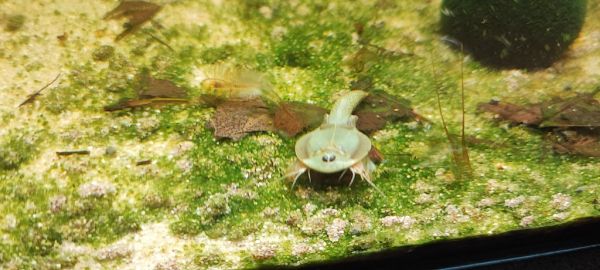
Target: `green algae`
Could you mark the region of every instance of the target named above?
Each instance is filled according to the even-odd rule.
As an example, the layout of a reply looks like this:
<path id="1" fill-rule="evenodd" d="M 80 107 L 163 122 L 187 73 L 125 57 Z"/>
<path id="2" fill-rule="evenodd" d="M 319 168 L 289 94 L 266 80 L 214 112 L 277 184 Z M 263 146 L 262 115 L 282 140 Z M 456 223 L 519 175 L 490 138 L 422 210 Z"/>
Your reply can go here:
<path id="1" fill-rule="evenodd" d="M 474 57 L 484 63 L 497 68 L 546 68 L 559 58 L 579 34 L 585 18 L 587 1 L 556 1 L 550 4 L 534 1 L 521 2 L 517 1 L 502 1 L 495 3 L 490 3 L 446 0 L 442 2 L 441 13 L 441 31 L 465 44 L 467 50 L 471 51 Z"/>
<path id="2" fill-rule="evenodd" d="M 16 31 L 20 29 L 24 25 L 26 17 L 23 15 L 21 14 L 17 14 L 19 15 L 14 15 L 9 17 L 5 28 L 8 31 Z"/>
<path id="3" fill-rule="evenodd" d="M 93 51 L 92 55 L 92 59 L 95 61 L 105 61 L 112 57 L 114 55 L 115 49 L 113 46 L 106 45 L 102 45 Z"/>
<path id="4" fill-rule="evenodd" d="M 115 46 L 117 52 L 102 63 L 93 62 L 92 50 L 100 45 L 92 41 L 84 60 L 67 59 L 65 81 L 39 98 L 39 106 L 31 106 L 32 114 L 2 112 L 5 123 L 29 119 L 26 127 L 9 127 L 13 135 L 24 128 L 42 128 L 33 145 L 23 141 L 32 134 L 3 136 L 1 144 L 13 154 L 2 158 L 0 201 L 3 216 L 0 229 L 13 241 L 0 244 L 0 265 L 25 257 L 18 267 L 31 269 L 55 263 L 71 268 L 87 255 L 60 253 L 60 247 L 70 243 L 101 248 L 135 233 L 142 234 L 146 223 L 167 223 L 171 234 L 191 241 L 187 249 L 188 267 L 248 268 L 264 265 L 290 265 L 334 259 L 404 245 L 474 235 L 483 235 L 530 227 L 550 226 L 578 218 L 599 215 L 594 179 L 599 173 L 592 158 L 548 154 L 540 134 L 523 126 L 511 127 L 475 112 L 472 105 L 495 96 L 508 97 L 522 90 L 506 91 L 506 74 L 488 70 L 469 60 L 465 60 L 468 133 L 481 139 L 498 140 L 510 146 L 500 149 L 482 144 L 469 145 L 475 178 L 456 182 L 450 172 L 445 138 L 436 115 L 430 50 L 434 55 L 443 102 L 453 132 L 458 131 L 459 56 L 442 47 L 434 34 L 438 8 L 415 1 L 370 5 L 336 2 L 331 6 L 306 1 L 271 6 L 272 19 L 266 18 L 260 8 L 268 2 L 250 0 L 245 11 L 238 3 L 204 4 L 213 18 L 206 24 L 169 23 L 172 17 L 160 18 L 166 29 L 159 31 L 176 51 L 171 52 L 141 32 L 128 37 Z M 373 180 L 389 198 L 385 199 L 361 180 L 351 186 L 311 183 L 304 176 L 292 190 L 289 182 L 279 179 L 294 160 L 295 139 L 265 132 L 253 134 L 237 142 L 214 139 L 212 131 L 203 126 L 215 111 L 200 104 L 134 109 L 110 113 L 101 112 L 104 105 L 135 96 L 138 84 L 133 77 L 146 74 L 173 82 L 195 97 L 200 93 L 194 71 L 207 63 L 223 63 L 254 68 L 270 76 L 277 90 L 287 100 L 309 101 L 328 108 L 333 94 L 349 88 L 352 81 L 371 78 L 373 87 L 410 102 L 434 124 L 394 123 L 371 135 L 374 144 L 387 158 L 377 168 Z M 364 47 L 353 40 L 354 22 L 364 24 L 363 41 L 415 55 L 389 56 L 377 51 L 379 62 L 360 74 L 344 68 L 342 60 Z M 91 156 L 69 156 L 43 161 L 57 149 L 70 150 L 91 147 Z M 248 250 L 225 251 L 209 243 L 229 241 L 249 245 Z M 397 223 L 387 227 L 382 218 L 410 216 L 415 222 L 405 228 Z M 524 89 L 551 88 L 563 81 L 521 82 Z M 219 41 L 219 26 L 227 24 L 232 38 Z M 329 231 L 336 220 L 346 225 L 339 237 Z M 77 118 L 64 125 L 60 119 L 79 112 Z M 528 95 L 544 100 L 547 94 L 530 91 Z M 104 192 L 84 191 L 90 187 L 105 187 Z M 175 9 L 192 3 L 178 2 L 169 7 Z M 150 165 L 135 166 L 136 162 L 151 159 Z M 107 146 L 115 146 L 116 152 L 107 156 Z M 567 200 L 572 206 L 563 209 L 560 200 Z M 99 22 L 89 14 L 79 19 Z M 25 68 L 28 58 L 14 64 Z M 419 21 L 418 26 L 411 26 L 408 20 Z M 534 78 L 538 73 L 521 73 Z M 28 117 L 44 114 L 34 121 Z M 592 87 L 584 84 L 579 91 Z"/>
<path id="5" fill-rule="evenodd" d="M 24 163 L 28 161 L 33 157 L 36 152 L 34 147 L 29 143 L 25 141 L 22 137 L 15 137 L 10 139 L 4 143 L 0 147 L 0 169 L 7 170 L 12 170 L 17 169 Z"/>

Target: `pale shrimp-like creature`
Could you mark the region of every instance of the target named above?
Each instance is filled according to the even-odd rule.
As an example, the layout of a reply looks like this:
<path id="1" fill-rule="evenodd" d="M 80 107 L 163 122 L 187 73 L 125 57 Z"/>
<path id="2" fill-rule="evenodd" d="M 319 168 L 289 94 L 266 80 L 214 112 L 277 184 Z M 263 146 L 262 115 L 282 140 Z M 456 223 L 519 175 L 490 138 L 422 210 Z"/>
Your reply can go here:
<path id="1" fill-rule="evenodd" d="M 204 72 L 208 77 L 201 82 L 201 88 L 204 93 L 218 96 L 226 98 L 237 98 L 248 99 L 256 97 L 261 97 L 267 101 L 277 104 L 287 115 L 291 115 L 285 106 L 281 98 L 277 95 L 271 82 L 262 74 L 256 71 L 244 68 L 235 68 L 220 64 L 209 66 L 204 69 Z"/>
<path id="2" fill-rule="evenodd" d="M 307 171 L 310 181 L 310 169 L 323 173 L 334 173 L 343 171 L 339 178 L 340 180 L 349 169 L 353 173 L 349 186 L 352 184 L 357 174 L 381 194 L 386 197 L 380 189 L 371 181 L 371 172 L 375 169 L 375 165 L 368 156 L 371 148 L 371 140 L 356 128 L 358 117 L 351 114 L 354 109 L 368 94 L 358 89 L 347 93 L 338 99 L 334 104 L 330 114 L 326 114 L 322 125 L 318 128 L 300 138 L 297 142 L 295 148 L 297 161 L 288 169 L 289 173 L 282 178 L 294 178 L 292 188 L 300 176 Z"/>

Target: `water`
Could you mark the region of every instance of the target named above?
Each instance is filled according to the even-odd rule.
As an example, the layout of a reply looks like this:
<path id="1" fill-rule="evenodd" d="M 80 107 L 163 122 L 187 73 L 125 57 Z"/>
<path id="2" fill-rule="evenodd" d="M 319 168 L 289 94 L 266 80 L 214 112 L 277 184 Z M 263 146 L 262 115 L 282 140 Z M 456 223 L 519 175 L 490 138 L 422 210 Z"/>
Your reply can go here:
<path id="1" fill-rule="evenodd" d="M 581 217 L 598 216 L 596 176 L 600 175 L 595 159 L 567 153 L 556 154 L 544 136 L 549 131 L 513 124 L 477 110 L 477 105 L 494 99 L 519 105 L 546 101 L 556 96 L 566 99 L 595 90 L 598 83 L 599 40 L 597 3 L 588 3 L 588 13 L 580 35 L 562 60 L 538 71 L 490 69 L 450 47 L 437 32 L 441 1 L 289 1 L 156 1 L 163 9 L 116 42 L 125 22 L 139 23 L 147 13 L 131 19 L 102 20 L 105 15 L 120 4 L 116 1 L 85 2 L 65 1 L 23 3 L 5 0 L 0 2 L 3 29 L 11 16 L 22 14 L 25 18 L 23 26 L 13 31 L 1 31 L 0 140 L 0 221 L 3 239 L 0 243 L 0 265 L 6 268 L 99 267 L 133 269 L 214 267 L 225 268 L 255 267 L 262 264 L 287 265 L 339 258 L 407 244 L 560 224 Z M 395 97 L 409 100 L 414 111 L 430 121 L 420 126 L 416 121 L 389 123 L 383 129 L 367 135 L 386 159 L 376 167 L 372 180 L 389 198 L 384 198 L 363 181 L 330 187 L 301 177 L 292 191 L 290 182 L 278 180 L 295 160 L 294 145 L 300 134 L 290 138 L 271 132 L 252 133 L 236 142 L 213 139 L 213 131 L 204 125 L 216 114 L 215 109 L 198 102 L 206 65 L 221 64 L 255 70 L 266 76 L 283 101 L 298 101 L 329 109 L 339 92 L 358 86 L 382 90 Z M 443 111 L 450 133 L 461 133 L 461 61 L 464 69 L 466 135 L 473 137 L 468 145 L 473 178 L 457 178 L 438 111 L 432 63 L 435 67 Z M 188 94 L 190 103 L 141 107 L 106 113 L 103 107 L 137 97 L 143 76 L 168 81 Z M 59 80 L 38 95 L 33 103 L 17 106 L 60 74 Z M 343 60 L 365 48 L 363 63 Z M 64 150 L 90 154 L 56 155 Z"/>

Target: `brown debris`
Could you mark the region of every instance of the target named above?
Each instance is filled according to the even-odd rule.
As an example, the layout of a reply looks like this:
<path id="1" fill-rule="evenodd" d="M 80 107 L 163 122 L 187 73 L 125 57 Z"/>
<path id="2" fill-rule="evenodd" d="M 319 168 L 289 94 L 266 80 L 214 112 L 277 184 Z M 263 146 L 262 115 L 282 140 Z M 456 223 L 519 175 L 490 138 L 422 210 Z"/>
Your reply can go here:
<path id="1" fill-rule="evenodd" d="M 579 94 L 574 97 L 566 99 L 556 98 L 536 104 L 531 104 L 523 106 L 518 106 L 513 104 L 494 102 L 479 104 L 479 109 L 497 114 L 499 118 L 519 123 L 529 124 L 538 128 L 553 128 L 546 137 L 552 143 L 552 147 L 557 153 L 562 154 L 568 153 L 574 155 L 580 155 L 590 157 L 600 157 L 600 134 L 593 128 L 600 127 L 600 103 L 593 97 L 600 91 L 600 87 L 589 93 Z"/>
<path id="2" fill-rule="evenodd" d="M 383 91 L 379 90 L 374 90 L 369 93 L 369 96 L 360 103 L 354 112 L 355 115 L 358 116 L 357 129 L 367 133 L 382 129 L 388 122 L 406 121 L 410 119 L 423 119 L 415 113 L 413 111 L 410 107 L 410 101 L 399 99 L 390 95 Z"/>
<path id="3" fill-rule="evenodd" d="M 479 104 L 479 108 L 485 111 L 491 112 L 499 116 L 500 119 L 510 120 L 514 122 L 534 125 L 538 125 L 541 121 L 540 116 L 541 118 L 542 113 L 539 107 L 535 106 L 520 106 L 505 102 L 493 102 L 489 103 L 485 103 Z"/>
<path id="4" fill-rule="evenodd" d="M 580 155 L 590 157 L 600 157 L 600 145 L 598 142 L 598 137 L 594 138 L 589 138 L 579 141 L 571 142 L 567 142 L 561 141 L 554 139 L 551 140 L 554 149 L 557 153 L 562 154 L 568 153 L 574 155 Z"/>
<path id="5" fill-rule="evenodd" d="M 595 99 L 593 97 L 600 89 L 599 87 L 598 90 L 590 93 L 580 94 L 573 98 L 564 100 L 556 98 L 547 103 L 543 103 L 542 108 L 544 108 L 542 120 L 540 127 L 576 127 L 574 126 L 595 127 L 600 126 L 600 103 Z"/>
<path id="6" fill-rule="evenodd" d="M 134 100 L 122 102 L 118 102 L 117 104 L 108 105 L 103 108 L 104 110 L 109 112 L 122 110 L 128 108 L 132 108 L 150 105 L 164 106 L 164 105 L 176 103 L 185 103 L 183 104 L 190 102 L 186 99 L 176 98 L 153 98 L 149 99 L 139 100 Z"/>
<path id="7" fill-rule="evenodd" d="M 370 150 L 368 154 L 368 157 L 375 163 L 379 163 L 383 161 L 384 159 L 384 157 L 382 153 L 373 145 L 372 145 Z"/>
<path id="8" fill-rule="evenodd" d="M 113 10 L 109 12 L 104 16 L 103 20 L 119 19 L 124 17 L 129 18 L 129 22 L 124 24 L 125 30 L 115 38 L 115 41 L 119 41 L 127 35 L 139 27 L 140 25 L 149 20 L 161 9 L 161 6 L 153 3 L 142 1 L 121 1 L 120 5 Z"/>
<path id="9" fill-rule="evenodd" d="M 478 105 L 479 109 L 497 114 L 501 119 L 508 120 L 518 123 L 522 123 L 542 127 L 593 127 L 600 126 L 600 103 L 593 97 L 600 91 L 600 87 L 589 93 L 579 94 L 572 98 L 567 99 L 555 98 L 551 100 L 535 104 L 529 104 L 524 106 L 520 106 L 509 103 L 498 102 L 482 103 Z"/>
<path id="10" fill-rule="evenodd" d="M 599 130 L 579 127 L 565 129 L 561 128 L 555 129 L 544 138 L 548 139 L 551 143 L 553 149 L 560 154 L 564 154 L 579 155 L 589 157 L 600 157 L 600 137 Z"/>
<path id="11" fill-rule="evenodd" d="M 371 90 L 374 83 L 373 83 L 371 78 L 370 77 L 366 77 L 364 78 L 360 78 L 362 79 L 352 81 L 350 87 L 351 90 L 360 90 L 367 91 L 367 92 Z"/>
<path id="12" fill-rule="evenodd" d="M 188 98 L 188 94 L 181 88 L 176 85 L 170 81 L 161 79 L 156 79 L 149 76 L 145 76 L 141 81 L 141 86 L 138 92 L 139 97 L 143 98 L 156 97 L 181 98 Z"/>
<path id="13" fill-rule="evenodd" d="M 328 112 L 326 109 L 316 106 L 299 102 L 283 102 L 283 108 L 286 108 L 287 112 L 281 109 L 276 112 L 273 119 L 275 127 L 290 136 L 294 136 L 298 133 L 305 129 L 311 129 L 321 124 L 324 118 L 324 115 Z"/>
<path id="14" fill-rule="evenodd" d="M 150 159 L 146 160 L 144 160 L 136 162 L 135 165 L 137 166 L 141 166 L 148 165 L 152 163 L 152 160 Z"/>
<path id="15" fill-rule="evenodd" d="M 57 156 L 62 156 L 79 155 L 89 155 L 90 153 L 90 151 L 86 150 L 77 150 L 73 151 L 60 151 L 56 152 Z"/>
<path id="16" fill-rule="evenodd" d="M 215 134 L 216 137 L 223 137 L 232 138 L 235 142 L 253 131 L 270 131 L 275 130 L 280 131 L 289 136 L 294 136 L 303 131 L 313 129 L 321 124 L 328 110 L 317 106 L 299 102 L 281 102 L 277 108 L 268 108 L 262 100 L 256 99 L 226 99 L 210 95 L 201 95 L 200 99 L 209 105 L 217 108 L 217 112 L 209 125 L 213 128 L 213 121 L 218 123 Z M 406 105 L 407 101 L 398 100 L 383 91 L 373 91 L 358 107 L 355 113 L 359 118 L 357 128 L 364 132 L 372 132 L 383 128 L 387 122 L 394 122 L 399 120 L 422 119 Z M 249 128 L 239 126 L 254 118 L 255 111 L 252 107 L 260 108 L 258 117 L 272 122 L 265 124 L 260 128 Z M 372 159 L 377 160 L 381 153 L 375 153 Z M 223 115 L 233 115 L 237 122 L 230 122 L 231 116 Z M 227 127 L 227 123 L 237 126 L 232 128 Z M 252 117 L 245 116 L 251 112 Z M 238 114 L 245 115 L 240 119 Z M 217 118 L 218 113 L 222 114 Z"/>
<path id="17" fill-rule="evenodd" d="M 64 42 L 65 40 L 66 42 L 69 36 L 67 32 L 65 32 L 61 35 L 57 36 L 57 40 L 58 38 L 59 40 Z"/>
<path id="18" fill-rule="evenodd" d="M 144 31 L 144 33 L 148 34 L 148 35 L 161 44 L 167 47 L 169 50 L 174 52 L 175 51 L 172 47 L 162 40 L 152 34 L 148 31 Z"/>
<path id="19" fill-rule="evenodd" d="M 36 97 L 42 95 L 40 92 L 48 87 L 52 84 L 60 77 L 61 73 L 59 73 L 55 79 L 45 86 L 36 92 L 30 95 L 28 95 L 28 98 L 19 105 L 17 106 L 20 107 L 22 107 L 21 106 L 29 103 L 33 103 Z"/>
<path id="20" fill-rule="evenodd" d="M 274 131 L 273 120 L 264 102 L 260 99 L 253 99 L 231 99 L 217 106 L 215 114 L 211 120 L 205 125 L 215 130 L 214 137 L 221 138 L 230 138 L 235 142 L 246 136 L 251 132 L 262 131 Z"/>
<path id="21" fill-rule="evenodd" d="M 169 81 L 161 79 L 156 79 L 149 76 L 145 76 L 140 81 L 140 87 L 137 91 L 137 98 L 133 100 L 125 101 L 110 105 L 104 107 L 104 111 L 115 111 L 149 105 L 162 105 L 174 103 L 189 103 L 188 94 L 181 88 Z"/>

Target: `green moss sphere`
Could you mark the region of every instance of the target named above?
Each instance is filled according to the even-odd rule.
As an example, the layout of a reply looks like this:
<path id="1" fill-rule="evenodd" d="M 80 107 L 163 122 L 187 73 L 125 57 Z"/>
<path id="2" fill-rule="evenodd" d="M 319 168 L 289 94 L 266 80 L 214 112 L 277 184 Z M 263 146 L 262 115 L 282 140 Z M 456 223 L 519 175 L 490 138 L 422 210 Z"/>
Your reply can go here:
<path id="1" fill-rule="evenodd" d="M 9 31 L 15 31 L 19 29 L 24 25 L 25 19 L 26 19 L 24 15 L 18 14 L 20 15 L 16 15 L 9 17 L 9 18 L 6 25 L 6 30 Z"/>
<path id="2" fill-rule="evenodd" d="M 113 46 L 105 45 L 102 46 L 94 50 L 92 57 L 94 61 L 105 61 L 112 57 L 114 55 L 115 49 Z"/>
<path id="3" fill-rule="evenodd" d="M 483 63 L 498 68 L 527 68 L 531 69 L 548 67 L 559 57 L 578 36 L 583 24 L 586 11 L 587 0 L 443 0 L 441 7 L 441 29 L 443 33 L 463 43 L 466 51 Z"/>

